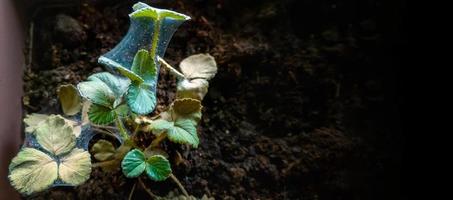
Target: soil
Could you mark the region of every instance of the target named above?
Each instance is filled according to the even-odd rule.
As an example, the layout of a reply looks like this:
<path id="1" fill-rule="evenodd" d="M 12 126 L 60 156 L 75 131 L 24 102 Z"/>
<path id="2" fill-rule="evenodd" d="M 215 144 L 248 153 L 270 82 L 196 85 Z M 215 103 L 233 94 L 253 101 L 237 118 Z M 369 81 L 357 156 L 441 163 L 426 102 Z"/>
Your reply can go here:
<path id="1" fill-rule="evenodd" d="M 243 1 L 223 0 L 197 0 L 191 1 L 173 0 L 147 2 L 154 6 L 174 10 L 190 15 L 192 20 L 182 25 L 175 34 L 164 57 L 174 67 L 186 56 L 198 53 L 209 53 L 215 57 L 219 67 L 218 75 L 211 82 L 209 92 L 203 103 L 203 117 L 199 130 L 201 142 L 199 149 L 190 149 L 176 145 L 172 146 L 182 157 L 177 161 L 172 161 L 173 170 L 190 194 L 199 198 L 204 195 L 218 199 L 389 199 L 401 199 L 405 197 L 401 183 L 401 172 L 404 144 L 400 115 L 401 93 L 399 53 L 406 43 L 404 32 L 404 1 L 389 3 L 377 0 L 343 3 L 334 1 L 288 0 L 247 0 Z M 97 62 L 97 58 L 119 43 L 129 26 L 128 14 L 134 1 L 99 1 L 83 1 L 79 6 L 67 5 L 62 7 L 42 9 L 33 19 L 34 27 L 32 58 L 24 77 L 24 113 L 61 113 L 57 100 L 56 89 L 58 85 L 83 81 L 90 75 L 105 70 Z M 126 178 L 120 173 L 107 173 L 95 168 L 89 181 L 76 188 L 57 187 L 28 199 L 127 199 L 135 180 Z M 159 112 L 175 98 L 175 78 L 161 70 L 158 91 Z M 169 180 L 158 184 L 144 178 L 145 184 L 156 194 L 164 196 L 169 192 L 178 193 L 176 185 Z M 133 199 L 148 199 L 147 193 L 137 185 Z"/>

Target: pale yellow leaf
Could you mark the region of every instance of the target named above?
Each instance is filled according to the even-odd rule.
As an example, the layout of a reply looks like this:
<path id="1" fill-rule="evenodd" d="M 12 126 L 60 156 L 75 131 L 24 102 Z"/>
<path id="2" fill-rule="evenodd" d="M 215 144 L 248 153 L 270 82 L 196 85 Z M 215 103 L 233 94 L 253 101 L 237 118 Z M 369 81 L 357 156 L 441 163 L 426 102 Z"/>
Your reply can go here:
<path id="1" fill-rule="evenodd" d="M 13 187 L 17 189 L 20 193 L 28 195 L 35 192 L 39 192 L 44 190 L 50 187 L 58 177 L 57 173 L 57 164 L 51 157 L 44 153 L 38 150 L 31 148 L 23 148 L 18 154 L 12 161 L 9 167 L 10 174 L 8 176 L 10 180 Z"/>

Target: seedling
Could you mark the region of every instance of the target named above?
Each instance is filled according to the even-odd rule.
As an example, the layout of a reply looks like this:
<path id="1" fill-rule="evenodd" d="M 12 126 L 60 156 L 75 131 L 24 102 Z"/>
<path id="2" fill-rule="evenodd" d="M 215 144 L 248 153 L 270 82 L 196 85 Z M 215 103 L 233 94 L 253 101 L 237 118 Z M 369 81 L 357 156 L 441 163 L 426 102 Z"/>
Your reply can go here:
<path id="1" fill-rule="evenodd" d="M 60 86 L 58 93 L 64 114 L 67 118 L 57 115 L 31 114 L 24 119 L 26 126 L 26 140 L 22 149 L 11 163 L 9 177 L 13 186 L 25 196 L 58 185 L 79 185 L 88 179 L 92 167 L 101 167 L 104 171 L 121 170 L 127 178 L 137 178 L 140 184 L 145 187 L 140 177 L 145 176 L 154 181 L 164 181 L 170 176 L 186 196 L 188 193 L 172 172 L 169 156 L 161 147 L 161 142 L 167 139 L 172 142 L 197 148 L 200 142 L 197 132 L 197 126 L 202 116 L 202 101 L 208 90 L 209 82 L 216 74 L 217 68 L 214 58 L 207 54 L 192 55 L 180 63 L 180 72 L 171 66 L 162 58 L 172 34 L 180 24 L 190 18 L 185 15 L 172 11 L 154 8 L 143 3 L 138 3 L 133 6 L 134 11 L 130 14 L 131 26 L 127 35 L 113 50 L 100 57 L 99 62 L 105 65 L 111 71 L 93 74 L 75 87 L 71 85 Z M 151 116 L 156 106 L 156 88 L 161 64 L 177 78 L 177 97 L 165 111 Z M 108 139 L 100 139 L 91 148 L 92 157 L 98 162 L 91 164 L 91 158 L 88 152 L 88 143 L 94 134 L 105 134 L 112 137 Z M 147 141 L 148 147 L 137 143 L 138 134 L 153 134 L 152 141 Z M 120 142 L 119 148 L 115 147 L 114 142 Z"/>

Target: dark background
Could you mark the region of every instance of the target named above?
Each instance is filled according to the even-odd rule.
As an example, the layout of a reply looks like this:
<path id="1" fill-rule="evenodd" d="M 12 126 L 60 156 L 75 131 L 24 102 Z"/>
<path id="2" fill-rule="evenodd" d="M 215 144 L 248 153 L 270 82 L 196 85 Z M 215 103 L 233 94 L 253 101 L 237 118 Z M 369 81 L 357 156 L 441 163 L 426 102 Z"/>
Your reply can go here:
<path id="1" fill-rule="evenodd" d="M 210 91 L 204 101 L 203 119 L 199 131 L 201 142 L 200 148 L 194 150 L 166 144 L 182 154 L 183 162 L 173 161 L 173 169 L 191 194 L 200 198 L 204 194 L 222 199 L 407 199 L 402 182 L 402 170 L 405 141 L 401 116 L 401 108 L 404 101 L 402 80 L 404 51 L 407 45 L 406 20 L 406 1 L 362 0 L 339 1 L 331 0 L 199 0 L 187 1 L 177 0 L 145 1 L 153 6 L 175 10 L 194 18 L 181 26 L 170 43 L 165 58 L 175 67 L 184 57 L 198 53 L 209 53 L 216 58 L 219 68 L 216 78 L 211 82 Z M 99 56 L 114 47 L 126 32 L 129 25 L 128 14 L 134 1 L 98 1 L 37 1 L 27 9 L 28 21 L 34 25 L 33 44 L 31 59 L 25 73 L 25 113 L 38 112 L 58 112 L 59 108 L 55 93 L 58 84 L 77 83 L 93 73 L 104 70 L 96 61 Z M 30 199 L 126 199 L 135 180 L 125 179 L 120 173 L 105 173 L 95 169 L 88 183 L 76 188 L 57 188 L 35 196 Z M 174 99 L 175 79 L 162 70 L 160 75 L 158 111 Z M 162 196 L 176 187 L 170 182 L 156 183 L 147 181 L 152 191 Z M 148 197 L 140 187 L 135 193 L 137 199 Z M 58 23 L 69 25 L 59 28 Z M 69 16 L 70 20 L 58 14 Z"/>

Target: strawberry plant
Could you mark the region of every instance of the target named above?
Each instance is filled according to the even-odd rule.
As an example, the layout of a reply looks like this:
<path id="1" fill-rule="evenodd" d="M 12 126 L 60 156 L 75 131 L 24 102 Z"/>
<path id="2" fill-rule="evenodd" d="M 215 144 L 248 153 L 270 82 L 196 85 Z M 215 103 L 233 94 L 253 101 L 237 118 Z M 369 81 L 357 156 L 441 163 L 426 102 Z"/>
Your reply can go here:
<path id="1" fill-rule="evenodd" d="M 171 36 L 180 24 L 191 17 L 168 10 L 154 8 L 143 3 L 138 3 L 133 6 L 134 11 L 130 14 L 131 26 L 127 35 L 114 49 L 99 58 L 99 62 L 105 65 L 109 71 L 92 74 L 84 82 L 80 82 L 77 86 L 69 85 L 60 86 L 58 94 L 64 115 L 31 114 L 24 118 L 26 139 L 21 150 L 11 163 L 9 179 L 15 188 L 24 195 L 28 195 L 45 190 L 53 186 L 63 185 L 76 186 L 89 179 L 92 168 L 99 167 L 106 171 L 120 170 L 127 178 L 138 178 L 139 183 L 144 187 L 141 177 L 145 176 L 154 181 L 163 181 L 170 177 L 187 197 L 187 192 L 172 172 L 169 155 L 161 145 L 164 140 L 194 148 L 198 147 L 200 140 L 197 133 L 197 126 L 202 116 L 202 101 L 208 90 L 209 82 L 216 74 L 217 68 L 214 58 L 207 54 L 192 55 L 180 62 L 180 70 L 173 68 L 162 58 Z M 154 112 L 157 104 L 156 89 L 161 65 L 177 78 L 176 98 L 162 113 Z M 89 143 L 95 134 L 109 135 L 111 139 L 98 139 L 90 148 Z M 151 141 L 142 141 L 137 138 L 141 135 L 148 135 Z M 116 141 L 120 144 L 117 148 Z"/>

